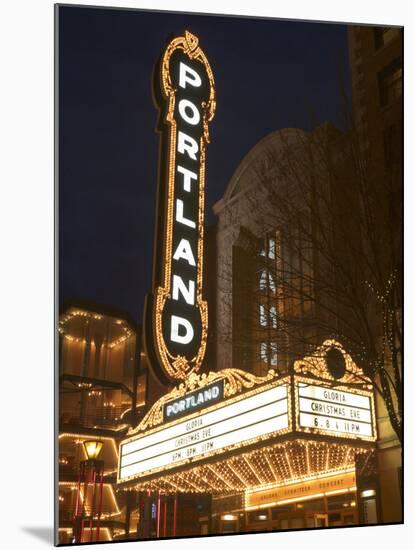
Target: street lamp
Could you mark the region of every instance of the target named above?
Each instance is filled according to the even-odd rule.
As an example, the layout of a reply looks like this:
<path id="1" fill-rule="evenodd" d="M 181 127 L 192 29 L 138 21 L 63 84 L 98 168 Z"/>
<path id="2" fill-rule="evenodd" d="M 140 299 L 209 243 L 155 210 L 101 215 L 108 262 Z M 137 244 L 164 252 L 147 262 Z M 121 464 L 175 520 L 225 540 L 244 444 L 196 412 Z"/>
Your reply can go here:
<path id="1" fill-rule="evenodd" d="M 83 442 L 83 447 L 84 445 L 85 452 L 89 460 L 96 460 L 98 457 L 101 451 L 103 446 L 103 442 L 101 441 L 88 440 Z"/>
<path id="2" fill-rule="evenodd" d="M 103 448 L 103 442 L 98 440 L 87 440 L 82 442 L 87 458 L 80 463 L 76 503 L 73 520 L 73 527 L 74 543 L 86 542 L 85 535 L 85 526 L 89 528 L 89 542 L 95 541 L 99 541 L 100 525 L 100 520 L 102 508 L 103 477 L 104 467 L 104 461 L 97 459 Z"/>

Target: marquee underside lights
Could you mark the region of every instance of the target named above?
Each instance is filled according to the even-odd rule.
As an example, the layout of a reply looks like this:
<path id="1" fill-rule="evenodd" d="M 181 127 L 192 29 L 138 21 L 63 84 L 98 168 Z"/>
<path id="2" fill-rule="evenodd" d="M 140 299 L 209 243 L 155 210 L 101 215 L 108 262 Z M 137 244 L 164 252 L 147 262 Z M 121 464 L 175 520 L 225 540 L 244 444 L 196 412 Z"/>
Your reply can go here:
<path id="1" fill-rule="evenodd" d="M 163 381 L 184 380 L 190 373 L 198 371 L 204 358 L 207 338 L 207 304 L 203 297 L 204 196 L 206 145 L 209 141 L 208 125 L 214 115 L 216 101 L 213 75 L 208 60 L 198 44 L 198 38 L 186 31 L 184 36 L 173 39 L 167 47 L 160 64 L 160 79 L 156 81 L 155 94 L 160 108 L 161 158 L 159 182 L 153 293 L 147 297 L 145 331 L 145 341 L 149 357 L 157 373 Z"/>
<path id="2" fill-rule="evenodd" d="M 173 494 L 177 492 L 192 493 L 211 493 L 217 495 L 271 488 L 292 483 L 303 483 L 316 478 L 339 475 L 355 469 L 355 454 L 373 453 L 372 447 L 362 446 L 351 441 L 347 443 L 336 443 L 321 441 L 311 441 L 299 438 L 290 441 L 285 435 L 283 441 L 270 444 L 265 443 L 259 448 L 251 451 L 243 449 L 224 459 L 221 455 L 215 460 L 186 466 L 178 471 L 167 471 L 151 478 L 137 478 L 131 483 L 124 485 L 124 490 L 159 490 L 166 494 Z M 327 486 L 325 491 L 342 489 Z"/>

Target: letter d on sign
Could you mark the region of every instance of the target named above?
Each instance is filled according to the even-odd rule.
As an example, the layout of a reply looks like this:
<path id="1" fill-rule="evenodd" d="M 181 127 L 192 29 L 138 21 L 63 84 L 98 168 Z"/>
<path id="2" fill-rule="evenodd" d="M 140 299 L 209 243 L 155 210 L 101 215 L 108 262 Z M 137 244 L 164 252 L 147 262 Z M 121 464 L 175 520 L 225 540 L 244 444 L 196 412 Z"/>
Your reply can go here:
<path id="1" fill-rule="evenodd" d="M 186 344 L 190 343 L 193 339 L 194 335 L 194 330 L 191 324 L 187 319 L 173 315 L 171 317 L 171 341 L 181 344 Z M 179 335 L 179 327 L 184 327 L 185 331 L 185 335 Z"/>

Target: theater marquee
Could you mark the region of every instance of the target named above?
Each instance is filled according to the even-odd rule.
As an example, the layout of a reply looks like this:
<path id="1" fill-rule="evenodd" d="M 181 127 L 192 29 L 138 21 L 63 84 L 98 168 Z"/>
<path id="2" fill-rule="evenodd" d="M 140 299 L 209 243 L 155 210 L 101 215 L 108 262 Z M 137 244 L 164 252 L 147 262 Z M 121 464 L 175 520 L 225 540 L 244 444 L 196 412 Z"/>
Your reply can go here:
<path id="1" fill-rule="evenodd" d="M 198 371 L 204 358 L 207 338 L 207 304 L 203 297 L 204 194 L 206 145 L 209 141 L 208 125 L 214 115 L 216 101 L 213 75 L 208 60 L 199 45 L 197 37 L 186 31 L 185 35 L 174 39 L 168 44 L 157 71 L 154 90 L 160 112 L 160 126 L 161 140 L 156 237 L 153 292 L 147 297 L 145 331 L 145 342 L 151 363 L 163 382 L 183 380 L 192 372 Z"/>
<path id="2" fill-rule="evenodd" d="M 177 421 L 159 429 L 152 430 L 123 442 L 120 447 L 120 461 L 118 482 L 138 476 L 144 477 L 160 470 L 164 471 L 189 462 L 193 462 L 237 448 L 245 447 L 260 440 L 265 440 L 287 430 L 289 426 L 288 386 L 285 382 L 273 387 L 246 393 L 217 406 L 211 407 L 202 413 L 188 416 L 185 420 Z"/>
<path id="3" fill-rule="evenodd" d="M 174 486 L 171 476 L 179 475 L 184 481 L 197 468 L 199 477 L 210 472 L 215 462 L 225 464 L 228 457 L 245 456 L 261 449 L 300 441 L 304 450 L 307 442 L 334 443 L 336 451 L 343 457 L 342 466 L 349 467 L 346 457 L 357 449 L 364 452 L 372 446 L 376 439 L 375 413 L 372 386 L 361 370 L 337 341 L 326 341 L 312 356 L 296 361 L 292 373 L 281 376 L 271 369 L 264 378 L 233 368 L 201 375 L 194 372 L 155 403 L 136 427 L 131 429 L 119 448 L 118 483 L 128 486 L 135 484 L 142 489 L 157 486 Z M 332 356 L 332 349 L 342 356 L 345 367 L 339 379 L 330 374 L 328 356 Z M 307 474 L 309 457 L 299 468 Z M 277 500 L 282 500 L 288 495 L 278 490 Z M 227 491 L 230 482 L 220 478 Z M 324 475 L 328 472 L 321 470 L 319 474 Z M 257 471 L 257 464 L 250 467 Z"/>
<path id="4" fill-rule="evenodd" d="M 207 343 L 207 304 L 203 297 L 204 196 L 206 145 L 209 141 L 208 125 L 214 115 L 216 103 L 214 81 L 210 65 L 195 36 L 186 31 L 184 35 L 174 39 L 168 44 L 156 71 L 154 92 L 160 111 L 159 127 L 161 140 L 153 285 L 152 293 L 148 295 L 145 308 L 144 341 L 150 363 L 162 382 L 175 383 L 174 387 L 153 405 L 138 425 L 130 430 L 120 445 L 117 482 L 127 487 L 133 485 L 152 489 L 156 482 L 162 487 L 169 476 L 191 476 L 191 468 L 211 470 L 214 461 L 225 461 L 227 456 L 255 452 L 262 446 L 271 447 L 296 438 L 311 439 L 314 435 L 354 440 L 352 449 L 361 442 L 374 442 L 376 437 L 372 386 L 339 343 L 328 340 L 310 356 L 295 362 L 292 372 L 280 375 L 272 369 L 262 378 L 236 368 L 200 374 Z M 229 489 L 235 486 L 216 471 L 216 483 Z M 351 448 L 346 441 L 343 462 L 347 460 Z M 261 479 L 258 467 L 252 463 L 249 467 Z M 170 480 L 166 486 L 177 488 L 176 480 Z M 239 482 L 244 478 L 234 471 Z M 276 472 L 270 467 L 272 478 Z M 205 470 L 198 479 L 205 477 Z"/>
<path id="5" fill-rule="evenodd" d="M 310 381 L 304 379 L 296 383 L 296 387 L 298 407 L 298 428 L 320 433 L 338 436 L 352 436 L 367 440 L 372 440 L 374 436 L 373 425 L 373 398 L 372 394 L 355 390 L 351 392 L 314 384 Z"/>
<path id="6" fill-rule="evenodd" d="M 301 432 L 345 438 L 356 439 L 363 441 L 372 442 L 376 440 L 375 405 L 372 385 L 361 369 L 352 359 L 339 342 L 332 340 L 326 340 L 320 347 L 316 349 L 313 355 L 296 361 L 294 365 L 295 375 L 294 391 L 295 395 L 295 407 L 296 429 Z M 337 368 L 339 359 L 343 363 L 339 378 L 330 368 L 329 360 L 334 355 Z"/>

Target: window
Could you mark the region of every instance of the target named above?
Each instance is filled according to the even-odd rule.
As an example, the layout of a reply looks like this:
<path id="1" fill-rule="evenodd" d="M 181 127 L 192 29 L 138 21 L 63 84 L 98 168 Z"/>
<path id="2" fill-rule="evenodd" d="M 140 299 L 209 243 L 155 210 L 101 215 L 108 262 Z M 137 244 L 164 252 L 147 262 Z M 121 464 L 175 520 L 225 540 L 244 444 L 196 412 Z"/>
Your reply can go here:
<path id="1" fill-rule="evenodd" d="M 280 271 L 278 264 L 280 257 L 280 239 L 279 232 L 263 237 L 259 251 L 257 273 L 257 278 L 259 290 L 256 308 L 258 315 L 256 313 L 255 324 L 259 327 L 258 338 L 258 352 L 260 356 L 260 371 L 277 365 L 278 358 L 277 353 L 277 345 L 275 341 L 280 337 L 272 330 L 278 328 L 278 308 L 280 301 L 280 287 L 279 283 Z"/>
<path id="2" fill-rule="evenodd" d="M 260 253 L 260 256 L 266 257 L 270 259 L 275 259 L 276 245 L 275 239 L 271 238 L 267 238 L 267 243 L 265 239 L 265 245 L 262 249 Z"/>
<path id="3" fill-rule="evenodd" d="M 276 274 L 277 268 L 276 261 L 278 252 L 276 239 L 273 237 L 266 236 L 263 238 L 259 256 L 259 289 L 267 291 L 269 290 L 274 294 L 276 291 Z"/>
<path id="4" fill-rule="evenodd" d="M 270 362 L 271 366 L 276 366 L 278 357 L 277 356 L 276 345 L 275 343 L 271 343 L 270 345 L 270 349 L 271 357 Z"/>
<path id="5" fill-rule="evenodd" d="M 275 342 L 261 342 L 260 349 L 260 358 L 263 363 L 269 364 L 269 357 L 270 359 L 270 366 L 277 366 L 277 348 Z"/>
<path id="6" fill-rule="evenodd" d="M 277 328 L 277 310 L 275 305 L 272 305 L 268 308 L 265 304 L 259 304 L 259 316 L 260 326 L 265 327 Z"/>
<path id="7" fill-rule="evenodd" d="M 269 310 L 269 323 L 272 328 L 276 328 L 277 326 L 277 313 L 276 306 L 272 305 Z"/>
<path id="8" fill-rule="evenodd" d="M 267 363 L 267 342 L 261 342 L 260 347 L 260 357 L 261 361 Z"/>
<path id="9" fill-rule="evenodd" d="M 398 99 L 402 94 L 402 71 L 401 58 L 397 58 L 385 68 L 378 73 L 378 79 L 380 98 L 380 102 L 383 107 Z"/>
<path id="10" fill-rule="evenodd" d="M 270 238 L 268 242 L 268 258 L 274 260 L 275 258 L 275 240 L 272 238 Z"/>
<path id="11" fill-rule="evenodd" d="M 266 290 L 270 289 L 273 294 L 276 290 L 276 287 L 275 282 L 272 275 L 269 271 L 264 269 L 261 272 L 259 283 L 259 286 L 260 290 Z"/>
<path id="12" fill-rule="evenodd" d="M 266 327 L 267 325 L 267 317 L 265 305 L 261 304 L 259 306 L 259 316 L 260 324 L 262 327 Z"/>

